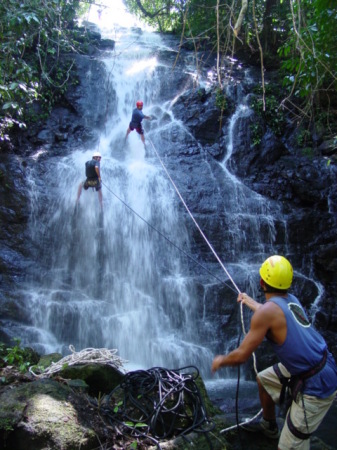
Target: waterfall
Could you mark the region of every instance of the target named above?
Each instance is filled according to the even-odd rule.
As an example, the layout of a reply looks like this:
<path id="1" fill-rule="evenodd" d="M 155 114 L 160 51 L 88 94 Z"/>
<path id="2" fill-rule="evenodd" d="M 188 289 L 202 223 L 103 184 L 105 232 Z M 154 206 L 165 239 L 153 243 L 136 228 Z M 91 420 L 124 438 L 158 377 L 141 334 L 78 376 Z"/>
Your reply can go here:
<path id="1" fill-rule="evenodd" d="M 210 349 L 199 344 L 198 333 L 195 329 L 194 286 L 185 259 L 180 257 L 178 248 L 188 248 L 189 237 L 182 219 L 178 213 L 178 201 L 166 176 L 156 159 L 148 154 L 135 130 L 124 143 L 124 138 L 136 100 L 144 100 L 144 114 L 155 116 L 152 124 L 142 123 L 146 130 L 156 126 L 156 120 L 167 114 L 164 106 L 159 103 L 160 77 L 156 52 L 160 47 L 169 52 L 157 34 L 134 28 L 119 28 L 114 29 L 115 50 L 104 57 L 108 79 L 116 95 L 115 113 L 108 118 L 95 149 L 76 149 L 63 157 L 50 158 L 44 178 L 49 195 L 47 210 L 41 211 L 41 204 L 45 199 L 45 190 L 37 186 L 42 181 L 32 177 L 32 213 L 30 223 L 30 236 L 36 249 L 37 267 L 21 291 L 28 324 L 20 324 L 20 333 L 24 344 L 29 344 L 42 353 L 58 351 L 67 354 L 70 343 L 78 350 L 88 347 L 116 348 L 121 357 L 135 367 L 163 366 L 173 368 L 195 365 L 205 372 L 209 372 L 212 356 Z M 101 171 L 103 185 L 103 215 L 100 210 L 97 193 L 91 189 L 82 192 L 77 210 L 75 204 L 79 183 L 85 179 L 84 169 L 85 163 L 97 149 L 102 154 Z M 170 245 L 161 235 L 167 236 L 175 245 Z M 87 72 L 86 77 L 95 76 Z"/>
<path id="2" fill-rule="evenodd" d="M 172 369 L 189 365 L 197 366 L 204 377 L 208 377 L 215 349 L 222 351 L 234 343 L 229 336 L 222 342 L 219 323 L 214 324 L 215 304 L 211 313 L 207 296 L 212 294 L 214 285 L 208 281 L 204 284 L 204 306 L 188 260 L 177 249 L 189 252 L 191 236 L 187 229 L 180 202 L 150 145 L 150 139 L 158 149 L 195 143 L 195 139 L 182 123 L 175 119 L 170 108 L 179 94 L 180 85 L 169 100 L 162 101 L 163 83 L 172 71 L 172 64 L 160 62 L 157 54 L 164 51 L 175 62 L 176 52 L 156 33 L 120 23 L 107 32 L 103 25 L 112 26 L 107 17 L 102 25 L 106 36 L 115 39 L 115 49 L 103 57 L 107 75 L 106 85 L 107 99 L 101 110 L 110 112 L 95 148 L 75 148 L 65 156 L 49 155 L 45 172 L 31 172 L 31 214 L 28 233 L 34 248 L 35 268 L 30 272 L 26 283 L 19 288 L 16 294 L 20 312 L 17 323 L 8 324 L 12 336 L 21 336 L 23 345 L 30 345 L 42 353 L 55 352 L 68 353 L 70 344 L 77 350 L 90 347 L 117 349 L 120 357 L 134 367 L 163 366 Z M 274 250 L 276 240 L 275 215 L 286 244 L 286 227 L 278 207 L 247 188 L 232 175 L 228 167 L 238 128 L 251 114 L 244 95 L 237 101 L 237 109 L 226 126 L 228 139 L 226 157 L 218 166 L 221 172 L 221 190 L 227 194 L 223 216 L 223 253 L 230 272 L 240 280 L 240 288 L 256 294 L 255 274 L 264 258 Z M 84 166 L 96 150 L 102 154 L 101 166 L 104 213 L 100 211 L 97 193 L 93 190 L 83 191 L 77 210 L 75 204 L 79 183 L 85 179 Z M 136 100 L 144 100 L 144 114 L 154 117 L 151 121 L 144 121 L 146 149 L 134 130 L 125 142 L 125 135 Z M 237 320 L 232 335 L 236 337 L 240 325 Z M 96 76 L 89 71 L 87 77 Z M 134 24 L 127 18 L 123 15 L 125 21 Z"/>

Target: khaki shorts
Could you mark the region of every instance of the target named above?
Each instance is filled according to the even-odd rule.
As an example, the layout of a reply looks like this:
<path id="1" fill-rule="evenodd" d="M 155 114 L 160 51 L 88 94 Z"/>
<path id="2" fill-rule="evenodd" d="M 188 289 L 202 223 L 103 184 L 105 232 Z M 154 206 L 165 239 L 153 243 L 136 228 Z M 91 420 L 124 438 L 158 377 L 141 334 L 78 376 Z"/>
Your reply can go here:
<path id="1" fill-rule="evenodd" d="M 91 186 L 91 188 L 95 188 L 96 191 L 99 191 L 101 188 L 102 187 L 100 182 L 98 178 L 93 180 L 87 179 L 82 183 L 84 190 L 88 190 Z"/>
<path id="2" fill-rule="evenodd" d="M 305 434 L 312 434 L 318 428 L 333 402 L 337 392 L 326 398 L 323 399 L 312 396 L 299 394 L 297 402 L 292 402 L 287 414 L 290 414 L 291 420 L 296 429 Z M 279 404 L 279 398 L 282 386 L 278 377 L 271 366 L 258 374 L 258 377 L 261 383 L 276 404 Z M 278 450 L 291 450 L 295 449 L 306 450 L 310 450 L 310 439 L 303 440 L 293 435 L 289 429 L 287 423 L 286 419 L 281 433 L 278 445 Z M 290 377 L 289 373 L 283 365 L 279 363 L 279 367 L 282 373 L 286 377 Z"/>

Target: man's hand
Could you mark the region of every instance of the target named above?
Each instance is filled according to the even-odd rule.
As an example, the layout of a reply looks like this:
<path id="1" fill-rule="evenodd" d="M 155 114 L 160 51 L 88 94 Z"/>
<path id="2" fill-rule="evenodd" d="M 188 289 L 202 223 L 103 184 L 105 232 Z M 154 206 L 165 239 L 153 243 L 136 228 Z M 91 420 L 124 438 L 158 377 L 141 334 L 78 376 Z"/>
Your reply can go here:
<path id="1" fill-rule="evenodd" d="M 211 368 L 212 373 L 214 373 L 224 365 L 222 364 L 225 356 L 221 355 L 217 355 L 213 360 Z"/>
<path id="2" fill-rule="evenodd" d="M 256 310 L 260 308 L 261 304 L 257 302 L 252 298 L 250 297 L 245 293 L 240 293 L 238 296 L 237 301 L 240 302 L 241 302 L 247 306 L 253 311 L 255 312 Z"/>

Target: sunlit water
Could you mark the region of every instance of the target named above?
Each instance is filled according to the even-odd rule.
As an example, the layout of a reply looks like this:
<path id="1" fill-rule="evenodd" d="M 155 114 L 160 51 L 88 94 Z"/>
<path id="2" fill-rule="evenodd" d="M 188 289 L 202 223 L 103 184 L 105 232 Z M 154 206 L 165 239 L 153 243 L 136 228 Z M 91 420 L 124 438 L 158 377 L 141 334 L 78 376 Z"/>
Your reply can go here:
<path id="1" fill-rule="evenodd" d="M 93 8 L 88 19 L 97 23 L 105 36 L 115 40 L 117 46 L 104 59 L 108 74 L 108 80 L 117 95 L 116 109 L 112 117 L 108 117 L 97 147 L 87 150 L 78 148 L 68 156 L 52 159 L 43 182 L 51 187 L 52 197 L 41 219 L 41 205 L 45 193 L 32 173 L 30 237 L 35 244 L 38 271 L 32 274 L 26 286 L 16 294 L 26 320 L 8 324 L 11 336 L 21 336 L 23 344 L 32 346 L 42 353 L 58 351 L 66 355 L 70 344 L 77 350 L 89 347 L 117 348 L 120 357 L 128 361 L 127 370 L 160 366 L 173 369 L 190 365 L 197 366 L 206 380 L 207 389 L 212 400 L 228 414 L 234 416 L 237 406 L 235 400 L 238 380 L 228 377 L 227 371 L 222 371 L 219 378 L 209 378 L 213 352 L 209 345 L 201 345 L 196 325 L 195 284 L 185 259 L 155 229 L 172 240 L 175 245 L 189 251 L 189 238 L 179 212 L 178 200 L 162 168 L 148 146 L 146 151 L 136 132 L 131 133 L 125 146 L 124 138 L 135 102 L 140 99 L 144 101 L 144 112 L 157 118 L 151 123 L 144 123 L 146 134 L 160 150 L 173 138 L 179 143 L 193 140 L 191 134 L 173 117 L 170 107 L 175 98 L 165 104 L 159 101 L 160 81 L 157 70 L 160 64 L 156 56 L 156 50 L 175 51 L 164 45 L 159 35 L 153 33 L 125 12 L 121 2 L 115 0 L 112 18 L 109 8 L 98 11 Z M 251 114 L 243 96 L 228 125 L 228 139 L 225 159 L 219 164 L 223 172 L 222 189 L 228 196 L 223 225 L 225 252 L 229 260 L 236 261 L 229 266 L 231 273 L 245 273 L 247 287 L 254 293 L 256 281 L 252 274 L 257 272 L 261 258 L 271 250 L 276 239 L 275 213 L 284 235 L 283 250 L 287 248 L 286 222 L 280 219 L 279 209 L 245 187 L 231 173 L 228 167 L 239 121 Z M 102 153 L 101 170 L 103 182 L 104 216 L 100 215 L 97 193 L 91 190 L 82 193 L 78 212 L 74 210 L 78 185 L 84 178 L 84 165 L 98 149 Z M 241 381 L 238 402 L 240 420 L 253 416 L 260 409 L 255 382 Z M 215 325 L 208 320 L 206 303 L 202 322 L 207 334 L 214 337 Z M 237 336 L 229 337 L 223 344 L 223 351 L 236 343 Z"/>
<path id="2" fill-rule="evenodd" d="M 53 199 L 44 212 L 45 221 L 41 220 L 41 198 L 44 190 L 36 190 L 38 180 L 32 179 L 32 195 L 31 238 L 36 244 L 39 261 L 39 272 L 32 275 L 29 281 L 29 288 L 22 291 L 30 325 L 19 324 L 20 334 L 25 342 L 42 352 L 60 351 L 67 354 L 70 343 L 77 350 L 88 347 L 117 348 L 120 356 L 134 367 L 162 366 L 176 368 L 193 364 L 208 373 L 212 356 L 210 349 L 198 344 L 198 334 L 194 327 L 194 286 L 184 259 L 181 263 L 179 252 L 162 238 L 161 234 L 170 238 L 177 247 L 188 248 L 189 239 L 183 221 L 178 215 L 177 200 L 161 167 L 154 158 L 146 158 L 144 146 L 136 132 L 131 133 L 125 145 L 124 140 L 131 114 L 137 100 L 144 100 L 144 114 L 150 114 L 155 107 L 157 115 L 162 113 L 164 107 L 158 103 L 159 78 L 155 70 L 159 63 L 155 55 L 157 49 L 165 46 L 158 35 L 136 28 L 123 28 L 115 26 L 107 36 L 115 39 L 116 47 L 105 58 L 109 81 L 117 94 L 116 113 L 108 118 L 96 148 L 88 150 L 76 149 L 67 157 L 51 159 L 46 179 L 51 180 Z M 101 169 L 103 184 L 104 215 L 100 213 L 97 194 L 94 190 L 82 191 L 78 211 L 74 210 L 78 186 L 84 178 L 84 164 L 97 149 L 102 154 Z"/>
<path id="3" fill-rule="evenodd" d="M 29 232 L 36 249 L 37 269 L 30 277 L 26 286 L 18 294 L 25 321 L 10 325 L 12 336 L 21 336 L 24 344 L 30 345 L 43 353 L 58 351 L 66 354 L 70 344 L 78 350 L 88 347 L 116 348 L 120 357 L 129 362 L 129 368 L 163 366 L 171 369 L 192 365 L 197 366 L 205 378 L 209 377 L 213 353 L 210 342 L 202 345 L 197 325 L 195 283 L 185 258 L 180 255 L 175 246 L 188 251 L 190 239 L 178 207 L 179 201 L 155 155 L 149 149 L 150 137 L 158 149 L 164 148 L 167 142 L 185 143 L 194 139 L 181 123 L 174 119 L 170 106 L 175 98 L 163 104 L 160 100 L 160 63 L 156 55 L 159 49 L 171 52 L 159 35 L 138 27 L 139 23 L 125 13 L 119 2 L 115 2 L 115 20 L 109 21 L 108 9 L 87 18 L 97 22 L 105 36 L 116 40 L 115 49 L 104 57 L 108 75 L 107 81 L 117 94 L 115 111 L 107 120 L 95 148 L 74 150 L 69 156 L 51 158 L 42 182 L 32 174 L 31 185 L 32 212 Z M 270 251 L 275 240 L 275 224 L 273 216 L 280 211 L 237 181 L 227 168 L 233 145 L 233 136 L 239 119 L 251 113 L 243 100 L 230 121 L 226 157 L 220 165 L 223 172 L 223 192 L 228 193 L 228 210 L 224 211 L 224 237 L 226 256 L 236 262 L 230 266 L 231 273 L 244 273 L 253 293 L 256 288 L 252 273 L 256 273 L 262 256 Z M 92 190 L 82 193 L 78 209 L 75 213 L 75 202 L 79 183 L 84 180 L 84 165 L 98 149 L 101 153 L 104 214 L 100 214 L 97 193 Z M 136 131 L 131 133 L 125 145 L 124 140 L 132 110 L 139 99 L 144 100 L 144 113 L 156 119 L 144 124 L 148 141 L 146 151 Z M 214 324 L 209 322 L 205 305 L 205 320 L 200 321 L 211 337 L 217 332 Z M 45 189 L 41 184 L 48 186 L 51 199 L 45 208 Z M 224 352 L 231 343 L 235 336 L 224 342 Z M 172 247 L 161 235 L 167 236 L 176 245 Z M 120 19 L 117 14 L 119 7 L 123 12 Z"/>

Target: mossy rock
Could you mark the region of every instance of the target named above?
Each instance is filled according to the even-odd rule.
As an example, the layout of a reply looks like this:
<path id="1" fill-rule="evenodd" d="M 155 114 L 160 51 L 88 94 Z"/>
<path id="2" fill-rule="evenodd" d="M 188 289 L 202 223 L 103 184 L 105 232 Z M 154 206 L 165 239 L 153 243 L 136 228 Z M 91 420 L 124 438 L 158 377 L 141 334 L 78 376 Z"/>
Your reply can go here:
<path id="1" fill-rule="evenodd" d="M 37 365 L 45 369 L 50 366 L 53 364 L 51 363 L 56 363 L 64 357 L 59 353 L 52 353 L 50 354 L 41 356 L 40 360 L 39 360 Z"/>
<path id="2" fill-rule="evenodd" d="M 26 383 L 14 389 L 8 389 L 1 393 L 0 398 L 0 440 L 5 444 L 5 448 L 20 450 L 61 449 L 65 450 L 79 448 L 84 449 L 93 448 L 98 444 L 95 433 L 86 423 L 85 415 L 79 408 L 80 402 L 76 400 L 76 394 L 68 387 L 48 378 L 30 383 Z"/>
<path id="3" fill-rule="evenodd" d="M 99 397 L 100 395 L 109 393 L 120 384 L 124 376 L 124 374 L 117 369 L 107 365 L 97 364 L 84 364 L 82 365 L 77 365 L 64 367 L 58 374 L 63 378 L 75 380 L 83 380 L 89 387 L 89 394 L 95 397 Z"/>

